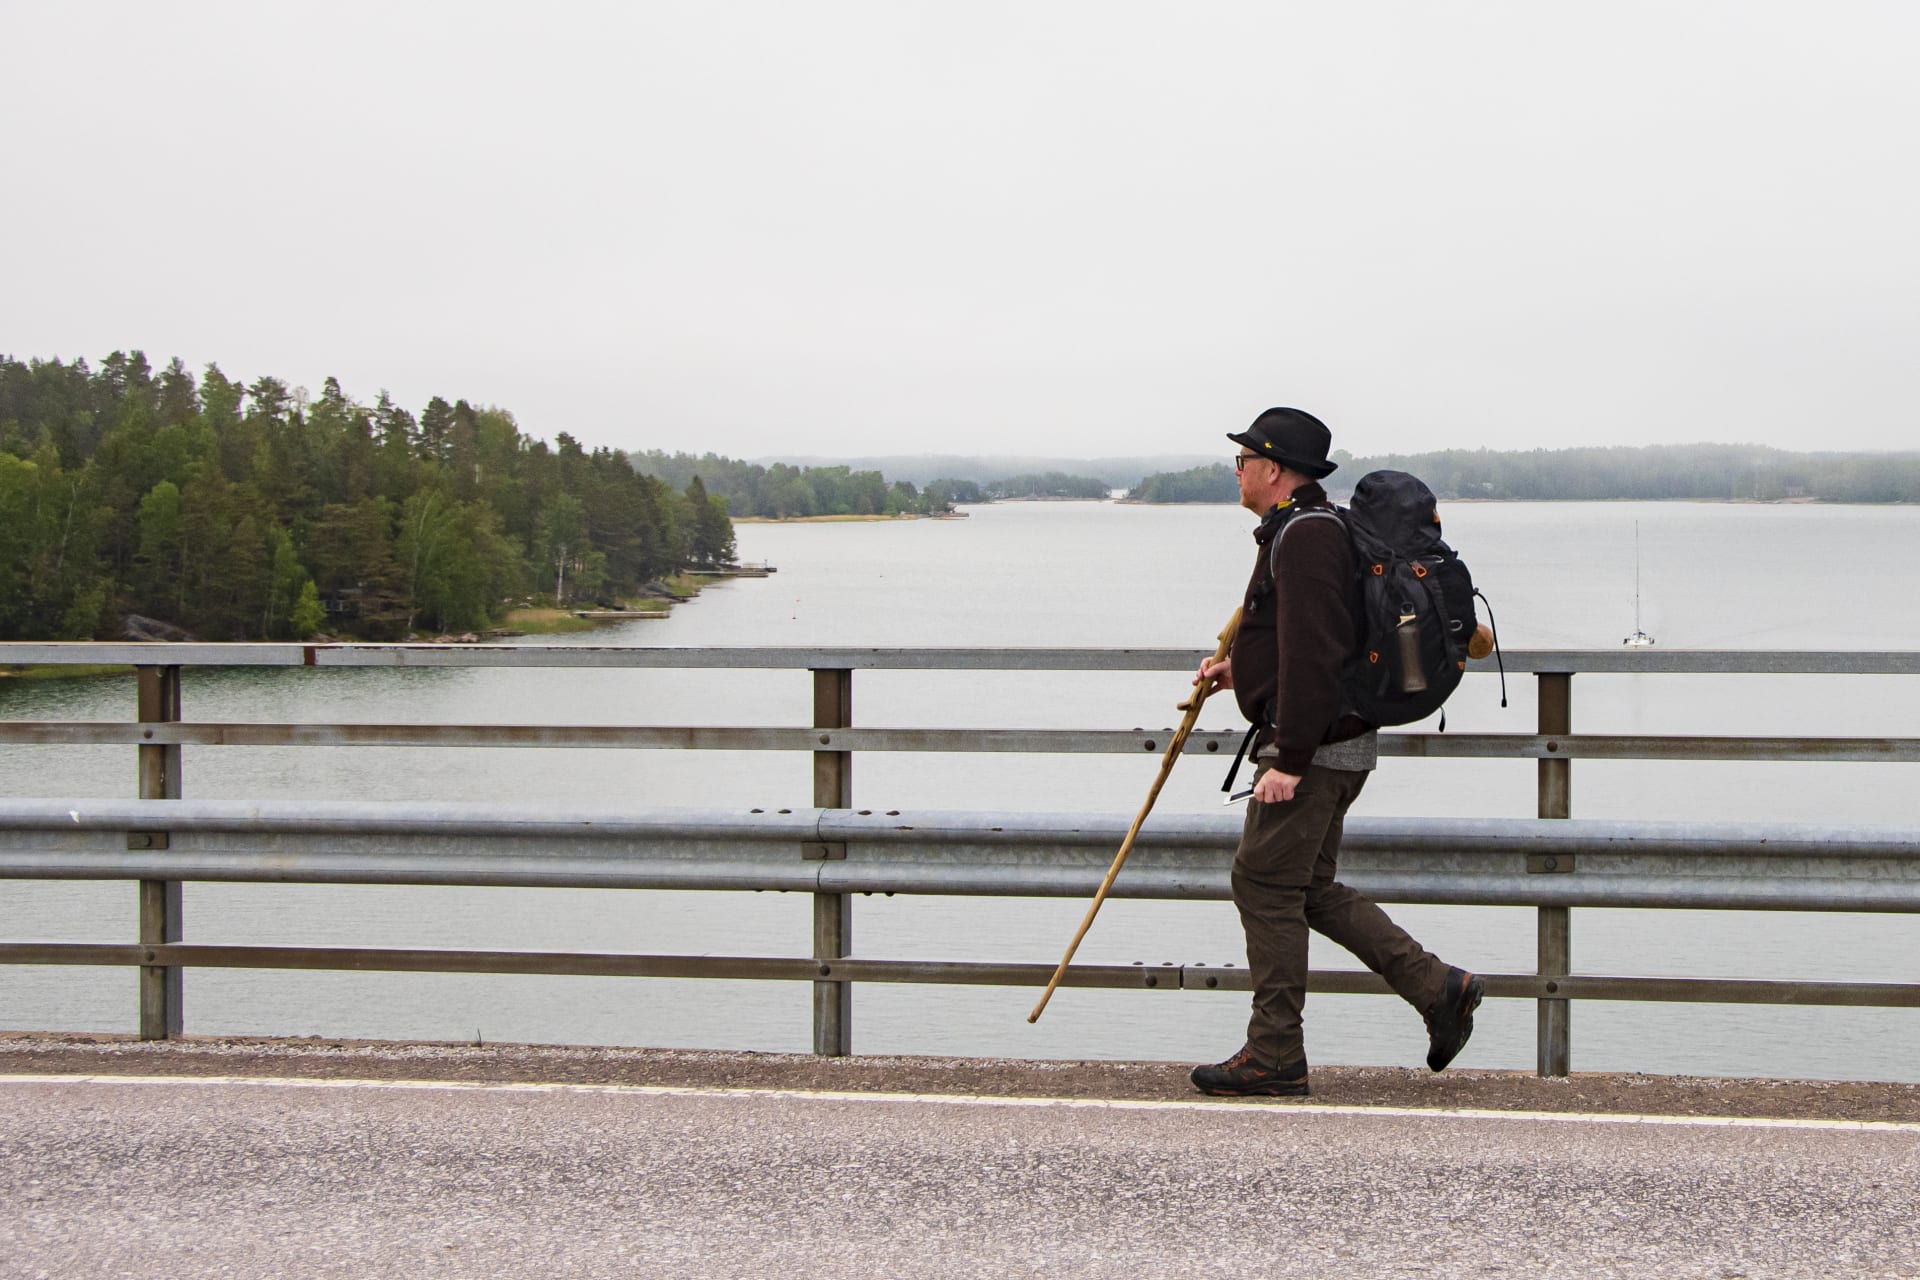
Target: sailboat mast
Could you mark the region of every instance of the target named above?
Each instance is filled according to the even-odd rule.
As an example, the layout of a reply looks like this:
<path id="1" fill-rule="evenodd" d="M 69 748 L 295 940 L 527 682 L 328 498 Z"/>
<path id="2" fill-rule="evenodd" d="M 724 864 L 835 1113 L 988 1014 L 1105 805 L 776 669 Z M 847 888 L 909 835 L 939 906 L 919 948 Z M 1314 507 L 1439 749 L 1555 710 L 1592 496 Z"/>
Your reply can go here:
<path id="1" fill-rule="evenodd" d="M 1640 551 L 1639 522 L 1635 521 L 1635 635 L 1643 634 L 1641 615 Z"/>
<path id="2" fill-rule="evenodd" d="M 1639 523 L 1635 520 L 1635 630 L 1622 642 L 1628 646 L 1639 647 L 1651 646 L 1655 643 L 1653 638 L 1645 633 L 1642 627 L 1641 602 L 1641 579 Z"/>

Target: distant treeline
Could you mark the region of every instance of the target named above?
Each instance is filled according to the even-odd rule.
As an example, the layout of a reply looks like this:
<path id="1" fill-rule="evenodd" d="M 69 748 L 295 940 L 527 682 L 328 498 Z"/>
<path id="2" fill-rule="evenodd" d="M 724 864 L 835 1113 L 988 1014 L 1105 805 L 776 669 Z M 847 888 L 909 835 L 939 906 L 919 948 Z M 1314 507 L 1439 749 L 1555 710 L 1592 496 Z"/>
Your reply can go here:
<path id="1" fill-rule="evenodd" d="M 1210 463 L 1216 455 L 1192 453 L 1103 457 L 1095 460 L 1034 455 L 975 455 L 936 453 L 868 455 L 829 457 L 786 452 L 757 459 L 769 466 L 775 459 L 797 467 L 845 465 L 855 470 L 876 470 L 891 478 L 908 480 L 923 486 L 944 478 L 970 480 L 982 485 L 1049 472 L 1061 472 L 1079 476 L 1095 475 L 1108 490 L 1129 488 L 1153 472 Z"/>
<path id="2" fill-rule="evenodd" d="M 905 480 L 888 483 L 880 471 L 857 471 L 845 466 L 794 466 L 779 462 L 768 466 L 709 453 L 702 455 L 654 450 L 629 454 L 635 469 L 679 489 L 699 480 L 710 494 L 725 500 L 731 514 L 738 517 L 786 518 L 835 515 L 938 514 L 950 510 L 953 502 L 978 499 L 956 496 L 955 482 L 935 481 L 922 490 Z M 962 485 L 970 493 L 977 487 Z"/>
<path id="3" fill-rule="evenodd" d="M 1356 457 L 1337 450 L 1332 457 L 1340 466 L 1328 486 L 1338 494 L 1370 470 L 1386 468 L 1411 472 L 1425 481 L 1440 498 L 1560 500 L 1760 500 L 1812 499 L 1850 503 L 1920 502 L 1920 453 L 1797 453 L 1755 445 L 1688 445 L 1517 451 L 1461 450 Z M 1237 502 L 1239 492 L 1232 467 L 1224 464 L 1146 477 L 1128 496 L 1144 502 Z"/>
<path id="4" fill-rule="evenodd" d="M 1238 480 L 1231 466 L 1224 464 L 1212 464 L 1175 472 L 1156 473 L 1146 477 L 1127 494 L 1128 500 L 1152 503 L 1214 503 L 1238 501 Z"/>
<path id="5" fill-rule="evenodd" d="M 1031 498 L 1079 499 L 1106 499 L 1111 489 L 1103 479 L 1069 474 L 1057 471 L 1049 471 L 1041 474 L 1016 475 L 981 486 L 988 500 Z"/>
<path id="6" fill-rule="evenodd" d="M 316 399 L 271 376 L 244 385 L 210 364 L 197 379 L 177 358 L 159 373 L 139 351 L 111 354 L 99 364 L 0 357 L 0 639 L 118 637 L 129 614 L 154 619 L 211 640 L 304 638 L 322 630 L 376 639 L 487 626 L 511 598 L 531 593 L 564 601 L 620 597 L 688 566 L 731 559 L 734 540 L 725 507 L 695 483 L 678 490 L 636 472 L 622 452 L 586 448 L 564 432 L 549 444 L 522 434 L 508 412 L 434 397 L 417 418 L 381 393 L 371 407 L 354 401 L 329 377 Z"/>
<path id="7" fill-rule="evenodd" d="M 1021 498 L 1106 498 L 1110 489 L 1104 480 L 1057 472 L 1015 475 L 983 484 L 969 479 L 939 478 L 920 488 L 905 480 L 887 481 L 879 470 L 856 470 L 846 465 L 758 464 L 709 453 L 701 455 L 654 450 L 630 455 L 636 469 L 680 488 L 699 477 L 710 493 L 725 499 L 733 516 L 775 518 L 839 515 L 943 514 L 957 504 Z"/>

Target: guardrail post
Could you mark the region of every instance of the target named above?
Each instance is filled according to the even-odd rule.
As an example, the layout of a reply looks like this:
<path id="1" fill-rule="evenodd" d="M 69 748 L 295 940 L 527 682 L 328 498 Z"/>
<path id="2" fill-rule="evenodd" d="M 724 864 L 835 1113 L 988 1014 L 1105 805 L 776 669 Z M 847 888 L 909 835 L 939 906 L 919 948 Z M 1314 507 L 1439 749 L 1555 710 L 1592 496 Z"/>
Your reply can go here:
<path id="1" fill-rule="evenodd" d="M 825 1056 L 846 1056 L 852 1053 L 852 983 L 845 981 L 818 981 L 814 982 L 813 1052 Z M 814 894 L 814 958 L 827 963 L 851 954 L 852 900 L 849 895 L 820 893 Z M 814 669 L 813 674 L 814 727 L 819 728 L 843 728 L 851 726 L 851 669 Z M 851 808 L 851 753 L 844 751 L 817 751 L 813 752 L 814 804 L 815 808 Z"/>
<path id="2" fill-rule="evenodd" d="M 1537 1001 L 1537 1073 L 1543 1077 L 1564 1077 L 1570 1073 L 1570 1002 L 1565 999 L 1541 999 Z M 1548 906 L 1537 908 L 1537 973 L 1549 983 L 1571 971 L 1571 907 Z M 1571 673 L 1542 672 L 1538 676 L 1538 731 L 1543 735 L 1571 734 Z M 1542 818 L 1567 818 L 1571 816 L 1571 759 L 1539 759 L 1538 764 L 1538 816 Z"/>
<path id="3" fill-rule="evenodd" d="M 143 966 L 139 978 L 139 1039 L 158 1040 L 177 1038 L 183 1034 L 183 976 L 179 967 Z M 139 941 L 143 946 L 183 940 L 182 883 L 177 881 L 140 881 L 139 886 Z M 137 668 L 138 720 L 142 723 L 177 722 L 181 717 L 181 666 L 141 666 Z M 182 795 L 181 746 L 142 744 L 137 749 L 140 799 L 179 799 Z"/>

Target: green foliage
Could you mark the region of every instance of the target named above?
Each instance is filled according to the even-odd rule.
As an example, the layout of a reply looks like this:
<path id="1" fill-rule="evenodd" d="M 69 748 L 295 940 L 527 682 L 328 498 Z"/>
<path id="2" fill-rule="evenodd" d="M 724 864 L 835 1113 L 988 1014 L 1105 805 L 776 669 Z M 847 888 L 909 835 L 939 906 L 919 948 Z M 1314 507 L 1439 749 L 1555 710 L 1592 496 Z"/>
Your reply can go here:
<path id="1" fill-rule="evenodd" d="M 1457 450 L 1355 457 L 1337 450 L 1332 457 L 1340 466 L 1328 487 L 1337 490 L 1375 469 L 1405 470 L 1421 477 L 1442 499 L 1631 500 L 1778 500 L 1803 498 L 1845 503 L 1920 502 L 1920 453 L 1863 454 L 1797 453 L 1751 445 L 1679 445 L 1518 451 Z M 1129 496 L 1147 502 L 1234 502 L 1239 498 L 1231 467 L 1224 465 L 1147 476 Z"/>
<path id="2" fill-rule="evenodd" d="M 630 455 L 637 469 L 683 491 L 698 479 L 708 497 L 719 500 L 733 517 L 782 518 L 836 515 L 935 514 L 950 510 L 952 503 L 929 488 L 924 494 L 904 480 L 889 485 L 880 471 L 855 471 L 846 466 L 795 467 L 781 462 L 765 466 L 708 453 L 700 456 L 654 450 Z"/>
<path id="3" fill-rule="evenodd" d="M 501 531 L 498 514 L 483 504 L 461 502 L 439 490 L 423 490 L 410 497 L 402 508 L 397 553 L 406 575 L 406 598 L 410 603 L 408 630 L 418 622 L 441 631 L 484 627 L 491 621 L 493 605 L 517 587 L 522 568 Z"/>
<path id="4" fill-rule="evenodd" d="M 329 377 L 316 398 L 271 376 L 243 383 L 210 364 L 197 380 L 176 358 L 156 373 L 141 353 L 114 353 L 99 363 L 0 359 L 0 639 L 83 638 L 118 634 L 126 613 L 150 614 L 207 639 L 298 639 L 323 630 L 381 639 L 403 636 L 413 628 L 472 629 L 490 625 L 508 598 L 535 588 L 580 599 L 628 596 L 695 563 L 723 562 L 734 554 L 725 501 L 692 496 L 637 471 L 622 452 L 585 448 L 564 433 L 551 446 L 523 434 L 506 411 L 435 397 L 416 418 L 382 392 L 371 407 L 355 402 Z"/>
<path id="5" fill-rule="evenodd" d="M 1049 471 L 1041 474 L 1018 475 L 991 482 L 982 488 L 988 500 L 1028 498 L 1080 499 L 1105 499 L 1110 487 L 1100 478 L 1072 475 L 1056 471 Z"/>
<path id="6" fill-rule="evenodd" d="M 278 525 L 269 527 L 266 540 L 269 559 L 269 579 L 260 624 L 260 633 L 269 638 L 303 638 L 322 628 L 325 611 L 319 602 L 318 591 L 306 569 L 300 562 L 290 534 Z M 311 594 L 317 615 L 305 631 L 301 631 L 297 619 L 297 606 Z"/>
<path id="7" fill-rule="evenodd" d="M 1177 472 L 1158 473 L 1145 477 L 1128 495 L 1131 500 L 1152 503 L 1237 503 L 1239 499 L 1238 482 L 1234 470 L 1228 464 L 1215 464 Z"/>
<path id="8" fill-rule="evenodd" d="M 43 430 L 30 458 L 0 451 L 0 635 L 29 634 L 40 637 L 75 638 L 74 629 L 98 612 L 99 580 L 96 551 L 108 513 L 87 477 L 64 468 L 50 433 Z M 0 438 L 19 434 L 13 423 L 0 423 Z"/>
<path id="9" fill-rule="evenodd" d="M 970 480 L 936 479 L 922 491 L 906 480 L 888 483 L 878 470 L 855 471 L 844 465 L 796 467 L 782 462 L 766 466 L 718 456 L 652 451 L 631 455 L 640 470 L 684 490 L 697 479 L 708 496 L 721 500 L 732 516 L 770 518 L 847 515 L 942 514 L 958 503 L 973 503 L 1012 498 L 1105 498 L 1110 490 L 1105 480 L 1056 472 L 1012 477 L 983 486 Z"/>
<path id="10" fill-rule="evenodd" d="M 537 545 L 542 551 L 543 588 L 551 591 L 557 602 L 564 605 L 568 600 L 569 568 L 574 570 L 574 587 L 578 590 L 578 572 L 584 556 L 591 551 L 584 503 L 572 494 L 557 495 L 547 504 Z"/>
<path id="11" fill-rule="evenodd" d="M 140 570 L 138 605 L 146 612 L 174 613 L 182 589 L 183 571 L 182 497 L 178 487 L 170 480 L 161 480 L 142 499 L 138 507 L 139 547 L 137 566 Z"/>
<path id="12" fill-rule="evenodd" d="M 948 510 L 955 504 L 980 504 L 988 500 L 979 483 L 971 480 L 955 479 L 935 479 L 929 483 L 924 491 L 924 499 L 935 511 Z"/>
<path id="13" fill-rule="evenodd" d="M 705 567 L 732 561 L 736 553 L 735 539 L 726 500 L 708 494 L 700 477 L 696 474 L 685 487 L 685 498 L 691 517 L 689 533 L 689 554 L 691 562 Z"/>
<path id="14" fill-rule="evenodd" d="M 325 614 L 315 584 L 309 579 L 301 585 L 297 599 L 293 606 L 289 623 L 289 628 L 294 639 L 305 639 L 320 631 L 325 621 Z"/>

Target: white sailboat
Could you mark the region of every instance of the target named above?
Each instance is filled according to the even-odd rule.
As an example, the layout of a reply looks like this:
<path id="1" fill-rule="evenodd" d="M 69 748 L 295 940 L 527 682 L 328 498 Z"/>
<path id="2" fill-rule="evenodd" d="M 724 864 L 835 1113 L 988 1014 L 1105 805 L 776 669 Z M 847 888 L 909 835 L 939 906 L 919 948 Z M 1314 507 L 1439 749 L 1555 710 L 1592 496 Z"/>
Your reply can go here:
<path id="1" fill-rule="evenodd" d="M 1635 529 L 1635 630 L 1622 641 L 1623 645 L 1630 647 L 1650 647 L 1656 643 L 1654 638 L 1643 630 L 1641 624 L 1639 526 L 1636 520 Z"/>

